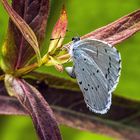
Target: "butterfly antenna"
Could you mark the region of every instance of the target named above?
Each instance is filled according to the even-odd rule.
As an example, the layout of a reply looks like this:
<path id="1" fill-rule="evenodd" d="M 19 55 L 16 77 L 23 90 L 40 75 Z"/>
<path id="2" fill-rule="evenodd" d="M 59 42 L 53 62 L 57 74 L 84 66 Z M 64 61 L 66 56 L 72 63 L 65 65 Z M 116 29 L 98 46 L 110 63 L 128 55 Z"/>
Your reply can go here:
<path id="1" fill-rule="evenodd" d="M 68 38 L 70 36 L 62 36 L 64 37 L 61 36 L 57 38 L 50 38 L 50 41 L 63 38 Z M 70 31 L 68 30 L 67 28 L 66 32 Z"/>
<path id="2" fill-rule="evenodd" d="M 80 35 L 76 32 L 77 37 L 81 38 L 80 37 Z"/>
<path id="3" fill-rule="evenodd" d="M 79 40 L 80 40 L 80 36 L 76 31 L 76 34 L 73 38 L 72 36 L 72 40 L 76 40 L 74 39 Z M 70 32 L 73 34 L 75 34 L 75 32 L 69 31 Z"/>

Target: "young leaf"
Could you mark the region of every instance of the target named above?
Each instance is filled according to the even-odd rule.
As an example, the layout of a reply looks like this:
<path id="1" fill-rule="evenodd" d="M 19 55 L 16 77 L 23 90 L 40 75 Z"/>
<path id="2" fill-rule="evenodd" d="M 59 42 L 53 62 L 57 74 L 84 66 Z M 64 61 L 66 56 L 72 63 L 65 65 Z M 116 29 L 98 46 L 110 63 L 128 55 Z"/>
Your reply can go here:
<path id="1" fill-rule="evenodd" d="M 6 75 L 5 80 L 6 89 L 10 95 L 16 96 L 22 105 L 32 118 L 33 120 L 34 125 L 39 136 L 41 140 L 61 140 L 61 137 L 58 126 L 52 111 L 50 107 L 45 100 L 41 95 L 37 89 L 36 89 L 25 81 L 14 77 L 10 75 Z"/>
<path id="2" fill-rule="evenodd" d="M 90 38 L 103 40 L 113 45 L 117 44 L 128 38 L 138 31 L 140 30 L 140 10 L 138 10 L 125 16 L 121 18 L 110 24 L 96 30 L 88 34 L 83 36 L 84 37 L 81 37 L 82 39 L 85 38 L 91 37 Z"/>
<path id="3" fill-rule="evenodd" d="M 31 0 L 33 1 L 27 0 L 13 0 L 12 3 L 12 7 L 17 14 L 29 25 L 34 32 L 36 36 L 40 47 L 42 42 L 45 35 L 45 31 L 48 17 L 49 13 L 50 5 L 50 1 L 48 0 Z M 4 60 L 4 64 L 5 64 L 9 65 L 7 66 L 9 70 L 14 69 L 14 70 L 22 67 L 25 66 L 34 55 L 35 54 L 32 48 L 29 43 L 25 40 L 21 33 L 14 23 L 10 20 L 9 23 L 8 34 L 7 38 L 3 47 L 4 55 L 3 53 Z M 13 53 L 11 55 L 11 49 Z M 12 59 L 12 60 L 10 59 L 11 57 Z M 9 64 L 6 63 L 9 62 Z M 13 57 L 14 55 L 14 59 Z"/>
<path id="4" fill-rule="evenodd" d="M 66 11 L 64 6 L 63 6 L 60 17 L 59 18 L 55 26 L 54 26 L 51 38 L 51 41 L 48 52 L 51 54 L 53 54 L 57 48 L 61 47 L 62 45 L 62 43 L 64 39 L 66 33 L 67 27 L 67 22 L 68 24 Z"/>

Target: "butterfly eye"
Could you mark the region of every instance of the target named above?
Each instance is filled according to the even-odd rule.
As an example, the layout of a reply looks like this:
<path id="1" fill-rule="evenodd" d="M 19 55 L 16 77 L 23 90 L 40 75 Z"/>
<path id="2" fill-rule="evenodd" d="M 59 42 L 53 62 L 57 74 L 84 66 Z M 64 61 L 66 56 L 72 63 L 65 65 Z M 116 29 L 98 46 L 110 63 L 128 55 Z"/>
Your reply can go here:
<path id="1" fill-rule="evenodd" d="M 72 40 L 73 42 L 75 39 L 75 37 L 73 37 Z"/>
<path id="2" fill-rule="evenodd" d="M 72 40 L 74 42 L 76 42 L 80 40 L 80 37 L 73 37 Z"/>

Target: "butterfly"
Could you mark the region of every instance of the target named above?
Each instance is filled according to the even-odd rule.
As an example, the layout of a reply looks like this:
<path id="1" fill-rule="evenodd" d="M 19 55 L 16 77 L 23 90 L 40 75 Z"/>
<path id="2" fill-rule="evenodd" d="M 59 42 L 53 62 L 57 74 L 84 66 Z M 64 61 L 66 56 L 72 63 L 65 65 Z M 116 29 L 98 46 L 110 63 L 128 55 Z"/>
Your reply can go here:
<path id="1" fill-rule="evenodd" d="M 120 54 L 116 48 L 106 42 L 100 40 L 87 38 L 87 39 L 80 40 L 79 36 L 72 39 L 74 40 L 70 46 L 69 53 L 73 62 L 73 67 L 67 67 L 65 68 L 67 72 L 72 78 L 76 78 L 79 86 L 83 94 L 85 102 L 88 108 L 93 112 L 103 114 L 107 113 L 107 112 L 110 108 L 112 100 L 112 93 L 115 89 L 119 81 L 120 74 L 121 70 L 121 58 Z"/>

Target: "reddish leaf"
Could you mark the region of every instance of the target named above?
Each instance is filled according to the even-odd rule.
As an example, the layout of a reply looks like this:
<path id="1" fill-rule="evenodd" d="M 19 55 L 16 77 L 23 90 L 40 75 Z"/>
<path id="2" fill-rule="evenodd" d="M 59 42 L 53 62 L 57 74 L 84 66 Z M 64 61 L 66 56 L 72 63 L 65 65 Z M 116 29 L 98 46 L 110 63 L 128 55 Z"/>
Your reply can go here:
<path id="1" fill-rule="evenodd" d="M 28 113 L 22 106 L 18 101 L 16 98 L 12 97 L 4 96 L 0 95 L 0 114 L 5 115 L 27 115 Z"/>
<path id="2" fill-rule="evenodd" d="M 55 26 L 54 27 L 52 32 L 52 36 L 51 36 L 52 38 L 49 48 L 48 52 L 51 53 L 52 53 L 56 50 L 55 49 L 62 46 L 62 43 L 64 39 L 66 32 L 68 20 L 67 19 L 67 14 L 64 6 L 63 6 L 60 17 L 59 18 Z"/>
<path id="3" fill-rule="evenodd" d="M 2 3 L 4 7 L 8 13 L 11 19 L 14 23 L 16 26 L 20 31 L 24 37 L 28 42 L 34 50 L 37 56 L 38 60 L 39 60 L 41 59 L 40 52 L 37 39 L 36 36 L 32 30 L 26 22 L 18 15 L 8 3 L 7 0 L 1 0 Z"/>
<path id="4" fill-rule="evenodd" d="M 112 23 L 108 25 L 98 29 L 88 34 L 83 36 L 82 38 L 87 38 L 89 37 L 95 39 L 103 40 L 113 45 L 117 44 L 121 42 L 131 36 L 135 33 L 140 30 L 140 10 L 138 10 L 128 15 L 123 17 Z"/>
<path id="5" fill-rule="evenodd" d="M 84 130 L 87 130 L 95 132 L 100 133 L 106 134 L 120 139 L 120 137 L 126 138 L 127 136 L 127 139 L 135 139 L 139 138 L 139 128 L 138 130 L 135 128 L 139 127 L 139 118 L 140 114 L 139 113 L 140 103 L 138 102 L 133 101 L 121 98 L 114 95 L 113 102 L 113 104 L 109 113 L 104 116 L 96 116 L 87 109 L 85 103 L 84 104 L 82 93 L 78 91 L 78 87 L 77 84 L 69 80 L 64 80 L 66 79 L 56 77 L 54 76 L 36 73 L 32 73 L 34 74 L 30 75 L 36 77 L 37 81 L 32 79 L 28 79 L 28 82 L 30 82 L 41 91 L 46 98 L 47 100 L 52 106 L 55 112 L 56 117 L 58 122 L 66 125 Z M 28 113 L 24 109 L 15 98 L 3 96 L 0 96 L 0 114 L 18 114 L 23 115 Z M 64 84 L 66 88 L 68 89 L 64 89 Z M 136 117 L 131 117 L 131 116 L 135 116 Z M 46 80 L 47 78 L 47 82 L 45 82 Z M 73 87 L 72 89 L 70 88 Z M 133 121 L 130 120 L 132 119 Z"/>
<path id="6" fill-rule="evenodd" d="M 67 22 L 67 15 L 65 7 L 63 6 L 60 17 L 59 18 L 55 26 L 54 27 L 53 31 L 52 32 L 52 39 L 59 38 L 60 37 L 64 37 L 66 32 L 68 20 Z"/>
<path id="7" fill-rule="evenodd" d="M 49 12 L 49 4 L 50 4 L 49 0 L 13 0 L 12 2 L 12 6 L 15 11 L 19 14 L 32 29 L 35 33 L 37 37 L 38 43 L 39 41 L 39 47 L 45 35 L 45 32 L 47 20 Z M 7 66 L 12 69 L 17 69 L 24 66 L 34 55 L 35 54 L 33 49 L 31 47 L 23 37 L 18 29 L 13 23 L 10 19 L 9 25 L 7 41 L 5 48 L 7 48 L 7 52 L 14 51 L 15 51 L 14 55 L 15 54 L 13 59 L 12 60 L 9 58 L 13 57 L 13 55 L 8 57 L 5 63 L 9 62 L 11 66 Z M 10 46 L 15 46 L 13 47 L 12 47 L 12 51 Z"/>
<path id="8" fill-rule="evenodd" d="M 83 101 L 82 93 L 75 91 L 69 86 L 68 89 L 64 89 L 60 84 L 60 83 L 64 83 L 67 85 L 72 84 L 70 85 L 76 86 L 76 84 L 67 80 L 48 75 L 40 74 L 38 72 L 38 76 L 37 78 L 40 82 L 36 82 L 35 80 L 29 79 L 27 80 L 29 81 L 41 90 L 44 95 L 50 104 L 52 104 L 52 109 L 53 107 L 58 122 L 62 124 L 65 124 L 69 126 L 77 128 L 82 130 L 86 130 L 98 133 L 106 134 L 107 135 L 112 136 L 119 139 L 124 139 L 127 137 L 128 140 L 134 139 L 138 139 L 140 136 L 139 130 L 140 129 L 136 129 L 137 126 L 139 128 L 139 115 L 140 117 L 139 111 L 140 103 L 118 97 L 115 97 L 114 99 L 111 113 L 107 114 L 107 116 L 99 116 L 101 115 L 96 116 L 87 109 L 84 102 L 80 102 Z M 27 115 L 27 113 L 15 98 L 9 97 L 4 97 L 0 96 L 0 114 L 23 114 Z M 48 88 L 46 82 L 43 82 L 47 77 L 50 86 Z M 125 121 L 125 123 L 121 122 L 121 120 L 125 120 L 126 117 L 127 124 Z M 53 87 L 54 86 L 56 86 L 56 88 L 52 87 L 50 83 L 54 83 Z M 40 79 L 44 78 L 45 79 L 41 82 Z M 129 121 L 128 119 L 132 120 L 134 121 Z M 134 117 L 130 117 L 134 115 Z"/>
<path id="9" fill-rule="evenodd" d="M 61 140 L 61 137 L 58 126 L 52 111 L 50 107 L 38 91 L 32 86 L 23 80 L 16 78 L 15 78 L 10 75 L 6 75 L 5 79 L 5 83 L 7 90 L 10 95 L 12 95 L 16 96 L 25 109 L 29 114 L 32 117 L 34 125 L 39 136 L 41 140 Z"/>

